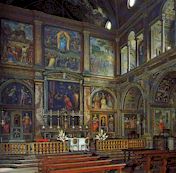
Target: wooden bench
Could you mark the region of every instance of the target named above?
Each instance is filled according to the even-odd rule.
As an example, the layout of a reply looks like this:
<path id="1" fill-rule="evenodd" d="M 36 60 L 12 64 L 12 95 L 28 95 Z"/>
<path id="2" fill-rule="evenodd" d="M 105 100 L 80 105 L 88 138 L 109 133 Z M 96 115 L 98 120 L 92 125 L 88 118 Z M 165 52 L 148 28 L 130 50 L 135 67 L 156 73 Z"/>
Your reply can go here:
<path id="1" fill-rule="evenodd" d="M 44 170 L 45 168 L 44 172 L 47 173 L 48 173 L 53 170 L 65 169 L 76 168 L 80 167 L 93 166 L 97 166 L 110 164 L 112 160 L 98 160 L 94 161 L 89 161 L 81 162 L 69 163 L 65 163 L 50 165 L 52 164 L 44 166 Z"/>
<path id="2" fill-rule="evenodd" d="M 126 164 L 106 164 L 108 165 L 94 166 L 90 166 L 75 168 L 66 169 L 58 170 L 50 170 L 49 173 L 97 173 L 111 170 L 115 170 L 119 172 L 120 173 L 122 173 L 122 169 L 124 168 Z"/>
<path id="3" fill-rule="evenodd" d="M 173 166 L 172 167 L 176 166 L 176 161 L 175 162 L 171 161 L 174 157 L 176 159 L 176 153 L 175 151 L 157 150 L 140 150 L 142 151 L 138 151 L 134 152 L 134 157 L 131 161 L 131 173 L 135 171 L 134 170 L 137 166 L 144 165 L 144 168 L 146 172 L 150 172 L 156 165 L 157 164 L 161 165 L 160 173 L 166 173 L 166 170 L 170 168 L 169 167 Z"/>
<path id="4" fill-rule="evenodd" d="M 82 162 L 91 161 L 95 161 L 101 158 L 98 156 L 88 156 L 86 157 L 78 157 L 72 158 L 74 157 L 68 158 L 70 157 L 66 158 L 66 157 L 64 158 L 60 157 L 59 159 L 59 157 L 47 159 L 47 158 L 40 161 L 38 167 L 39 172 L 44 172 L 46 171 L 45 167 L 52 167 L 54 165 L 64 163 L 68 163 L 66 164 L 71 163 Z"/>

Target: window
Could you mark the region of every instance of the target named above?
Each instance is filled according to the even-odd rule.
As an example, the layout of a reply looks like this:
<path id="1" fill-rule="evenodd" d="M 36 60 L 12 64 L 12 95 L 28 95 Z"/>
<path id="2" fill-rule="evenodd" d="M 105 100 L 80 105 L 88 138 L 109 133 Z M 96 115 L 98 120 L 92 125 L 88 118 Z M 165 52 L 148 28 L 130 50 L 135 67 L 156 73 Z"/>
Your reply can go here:
<path id="1" fill-rule="evenodd" d="M 129 9 L 133 7 L 135 4 L 136 0 L 127 0 L 127 6 Z"/>

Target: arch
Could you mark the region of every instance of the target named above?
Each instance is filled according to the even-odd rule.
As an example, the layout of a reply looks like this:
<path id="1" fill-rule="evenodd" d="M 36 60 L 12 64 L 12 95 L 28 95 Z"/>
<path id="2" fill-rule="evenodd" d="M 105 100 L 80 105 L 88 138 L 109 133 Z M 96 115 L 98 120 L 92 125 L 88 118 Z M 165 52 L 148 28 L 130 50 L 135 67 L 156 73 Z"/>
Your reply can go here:
<path id="1" fill-rule="evenodd" d="M 9 90 L 12 92 L 12 95 L 9 95 L 9 97 L 13 96 L 13 94 L 15 91 L 15 89 L 17 93 L 15 94 L 20 94 L 20 98 L 17 104 L 17 101 L 10 101 L 9 105 L 10 104 L 21 105 L 32 105 L 30 106 L 34 105 L 34 94 L 32 88 L 27 84 L 19 80 L 15 79 L 11 79 L 7 81 L 2 84 L 0 90 L 0 103 L 3 104 L 7 104 L 9 103 L 4 103 L 3 100 L 4 95 L 3 97 L 4 93 L 5 94 L 4 90 L 7 89 L 8 86 L 11 86 L 9 85 L 15 83 L 19 86 L 18 87 L 20 86 L 21 88 L 17 90 L 16 89 L 15 85 L 12 86 L 14 87 Z M 25 100 L 26 96 L 30 96 L 31 94 L 31 98 L 28 99 L 28 104 L 25 104 Z"/>
<path id="2" fill-rule="evenodd" d="M 114 109 L 117 104 L 117 100 L 115 95 L 110 89 L 104 88 L 100 88 L 95 90 L 91 93 L 90 99 L 91 97 L 91 103 L 90 101 L 91 107 L 92 109 L 93 107 L 93 100 L 96 95 L 97 94 L 102 92 L 102 93 L 106 92 L 106 93 L 110 94 L 110 97 L 111 95 L 114 102 L 112 109 Z"/>
<path id="3" fill-rule="evenodd" d="M 121 110 L 124 110 L 124 106 L 126 97 L 130 89 L 134 88 L 138 88 L 136 89 L 139 90 L 141 94 L 141 97 L 144 98 L 144 92 L 141 86 L 140 86 L 136 84 L 132 84 L 128 86 L 123 93 L 121 99 L 122 97 L 121 101 L 122 99 L 121 106 Z M 138 101 L 140 101 L 139 99 Z"/>

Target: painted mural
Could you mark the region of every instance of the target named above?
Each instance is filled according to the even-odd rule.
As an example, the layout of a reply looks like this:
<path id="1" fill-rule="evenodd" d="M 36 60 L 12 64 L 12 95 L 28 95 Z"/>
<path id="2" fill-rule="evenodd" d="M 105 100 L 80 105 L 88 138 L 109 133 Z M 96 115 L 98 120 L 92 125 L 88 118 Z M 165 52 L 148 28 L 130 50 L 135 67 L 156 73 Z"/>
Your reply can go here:
<path id="1" fill-rule="evenodd" d="M 98 91 L 100 92 L 96 92 L 93 97 L 92 100 L 92 108 L 95 109 L 99 109 L 97 110 L 102 109 L 102 110 L 109 109 L 113 109 L 114 107 L 114 99 L 113 97 L 109 92 L 105 91 Z"/>
<path id="2" fill-rule="evenodd" d="M 1 94 L 1 97 L 2 101 L 1 99 L 2 104 L 7 104 L 22 105 L 20 106 L 27 105 L 32 105 L 32 95 L 29 89 L 24 85 L 20 83 L 12 82 L 13 83 L 9 83 L 4 89 Z"/>
<path id="3" fill-rule="evenodd" d="M 165 129 L 170 129 L 171 131 L 171 123 L 170 125 L 171 121 L 170 123 L 171 118 L 171 114 L 170 110 L 162 109 L 156 109 L 154 112 L 154 123 L 153 121 L 154 125 L 154 134 L 158 134 L 158 135 L 164 132 L 162 131 Z"/>
<path id="4" fill-rule="evenodd" d="M 115 57 L 114 48 L 113 42 L 106 40 L 101 39 L 92 37 L 90 37 L 90 70 L 92 74 L 104 76 L 114 76 L 114 61 Z"/>
<path id="5" fill-rule="evenodd" d="M 121 50 L 121 74 L 123 74 L 127 73 L 128 69 L 128 59 L 127 46 L 124 46 Z"/>
<path id="6" fill-rule="evenodd" d="M 45 26 L 44 31 L 44 45 L 45 63 L 46 67 L 51 68 L 59 68 L 67 70 L 76 72 L 80 72 L 81 51 L 81 37 L 80 33 L 73 31 L 63 29 L 56 27 L 49 26 Z"/>
<path id="7" fill-rule="evenodd" d="M 18 22 L 9 20 L 2 19 L 1 22 L 1 51 L 2 53 L 1 58 L 1 62 L 4 63 L 9 63 L 19 65 L 31 65 L 33 62 L 33 26 L 31 25 Z"/>
<path id="8" fill-rule="evenodd" d="M 92 116 L 92 132 L 99 132 L 100 130 L 101 129 L 102 129 L 107 132 L 114 132 L 114 115 L 113 113 L 109 114 L 111 113 L 100 113 L 96 112 L 98 113 L 93 113 Z"/>
<path id="9" fill-rule="evenodd" d="M 80 84 L 78 83 L 67 82 L 59 81 L 48 81 L 48 109 L 51 110 L 49 109 L 56 111 L 56 110 L 60 110 L 64 109 L 65 110 L 70 111 L 74 110 L 74 112 L 79 112 L 80 106 Z"/>
<path id="10" fill-rule="evenodd" d="M 11 123 L 10 113 L 7 111 L 3 111 L 2 109 L 1 114 L 1 125 L 2 123 L 1 130 L 1 134 L 5 135 L 6 133 L 7 135 L 10 134 L 10 121 Z"/>
<path id="11" fill-rule="evenodd" d="M 168 75 L 167 76 L 163 78 L 163 79 L 160 83 L 157 90 L 155 97 L 155 102 L 162 103 L 169 103 L 170 101 L 170 97 L 172 97 L 173 93 L 171 93 L 172 90 L 176 84 L 176 78 L 173 78 Z"/>
<path id="12" fill-rule="evenodd" d="M 22 113 L 22 121 L 23 129 L 23 133 L 31 133 L 32 131 L 32 112 L 30 111 L 25 111 L 23 112 Z"/>
<path id="13" fill-rule="evenodd" d="M 143 103 L 143 98 L 140 90 L 136 87 L 131 87 L 133 88 L 130 88 L 126 95 L 124 102 L 124 110 L 135 110 L 142 109 Z"/>

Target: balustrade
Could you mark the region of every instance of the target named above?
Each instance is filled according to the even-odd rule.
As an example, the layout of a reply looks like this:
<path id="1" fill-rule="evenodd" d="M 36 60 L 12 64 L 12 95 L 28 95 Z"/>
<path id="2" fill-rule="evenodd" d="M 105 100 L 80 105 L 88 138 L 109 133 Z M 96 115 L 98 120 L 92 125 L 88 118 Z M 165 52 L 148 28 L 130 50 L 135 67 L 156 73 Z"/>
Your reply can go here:
<path id="1" fill-rule="evenodd" d="M 42 154 L 53 154 L 65 152 L 67 149 L 66 144 L 62 142 L 33 142 L 31 143 L 0 143 L 0 153 L 3 154 L 25 154 L 37 154 L 35 155 Z"/>
<path id="2" fill-rule="evenodd" d="M 131 148 L 144 148 L 146 147 L 145 142 L 146 144 L 145 139 L 111 139 L 113 140 L 108 139 L 110 140 L 98 141 L 97 139 L 96 144 L 96 150 L 99 151 L 106 151 L 119 150 Z"/>

